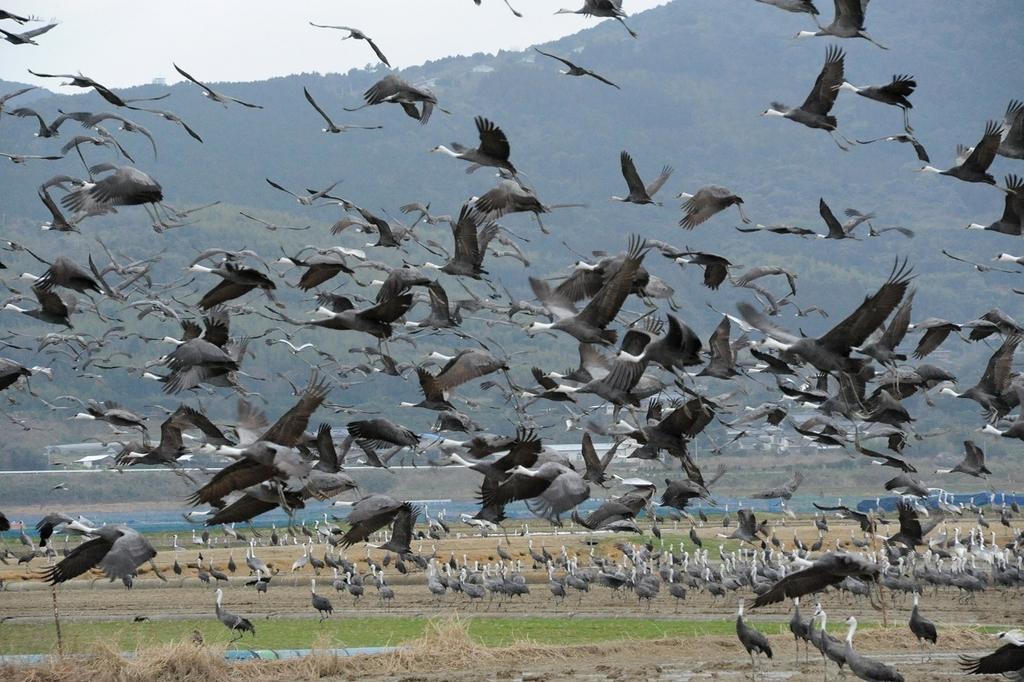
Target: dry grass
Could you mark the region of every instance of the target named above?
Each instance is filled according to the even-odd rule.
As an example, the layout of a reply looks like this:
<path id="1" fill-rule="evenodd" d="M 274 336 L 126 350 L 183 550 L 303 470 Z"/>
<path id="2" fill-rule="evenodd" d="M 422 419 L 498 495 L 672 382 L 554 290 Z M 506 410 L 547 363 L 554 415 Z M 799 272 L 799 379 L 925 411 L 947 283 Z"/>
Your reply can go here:
<path id="1" fill-rule="evenodd" d="M 242 678 L 256 681 L 286 679 L 318 679 L 328 677 L 372 677 L 420 673 L 424 671 L 445 670 L 452 671 L 509 667 L 528 661 L 532 663 L 562 662 L 584 650 L 597 653 L 597 646 L 564 647 L 539 644 L 526 640 L 507 647 L 491 648 L 480 645 L 471 638 L 467 622 L 455 617 L 430 621 L 422 638 L 410 642 L 394 653 L 347 657 L 330 654 L 330 642 L 317 641 L 311 655 L 301 659 L 275 662 L 254 662 L 232 663 L 225 661 L 223 648 L 198 647 L 188 643 L 164 645 L 137 651 L 134 657 L 124 657 L 109 647 L 101 645 L 95 653 L 85 657 L 75 657 L 38 666 L 0 668 L 0 679 L 30 682 L 140 682 L 156 680 L 163 682 L 225 682 Z"/>
<path id="2" fill-rule="evenodd" d="M 436 670 L 455 671 L 476 669 L 485 670 L 522 664 L 524 660 L 540 663 L 566 660 L 577 647 L 541 645 L 525 639 L 508 647 L 487 647 L 479 644 L 470 636 L 467 622 L 456 616 L 429 620 L 423 637 L 408 643 L 393 653 L 384 655 L 348 657 L 340 657 L 318 652 L 304 660 L 301 665 L 310 678 L 341 676 L 387 676 L 419 673 Z"/>
<path id="3" fill-rule="evenodd" d="M 564 646 L 542 644 L 525 638 L 505 647 L 486 647 L 474 641 L 469 632 L 468 622 L 455 616 L 430 620 L 423 637 L 409 642 L 393 653 L 347 657 L 330 654 L 333 643 L 322 638 L 314 644 L 312 654 L 302 659 L 227 663 L 223 647 L 203 647 L 184 642 L 142 649 L 128 659 L 108 646 L 100 645 L 95 653 L 85 657 L 77 656 L 39 666 L 0 667 L 0 680 L 35 682 L 223 682 L 242 679 L 258 682 L 332 679 L 361 680 L 384 678 L 424 679 L 437 674 L 454 681 L 473 674 L 477 679 L 514 673 L 525 669 L 572 672 L 573 668 L 612 669 L 629 661 L 648 660 L 652 663 L 697 658 L 689 663 L 714 663 L 729 669 L 746 665 L 734 637 L 706 635 L 693 637 Z M 857 647 L 865 651 L 890 651 L 916 648 L 902 627 L 868 629 L 857 636 Z M 943 650 L 984 650 L 992 645 L 991 636 L 966 628 L 945 628 L 940 635 Z M 771 636 L 772 644 L 782 651 L 793 645 L 788 635 Z"/>
<path id="4" fill-rule="evenodd" d="M 151 682 L 157 680 L 164 682 L 227 682 L 233 678 L 231 665 L 225 660 L 223 648 L 199 647 L 187 642 L 156 646 L 137 651 L 134 657 L 125 657 L 108 645 L 99 643 L 95 653 L 86 657 L 71 657 L 40 666 L 0 668 L 0 679 L 30 682 Z"/>

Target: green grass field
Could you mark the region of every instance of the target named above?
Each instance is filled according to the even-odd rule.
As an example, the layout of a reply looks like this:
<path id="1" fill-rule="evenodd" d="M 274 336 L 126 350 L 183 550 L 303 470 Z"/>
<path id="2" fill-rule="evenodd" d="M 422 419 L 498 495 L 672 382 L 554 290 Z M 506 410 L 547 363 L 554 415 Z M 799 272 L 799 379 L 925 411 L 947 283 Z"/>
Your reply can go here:
<path id="1" fill-rule="evenodd" d="M 704 621 L 598 618 L 535 618 L 471 617 L 467 619 L 470 636 L 484 646 L 501 646 L 524 640 L 559 645 L 630 639 L 645 640 L 700 635 L 719 635 L 733 633 L 735 625 L 733 620 Z M 370 617 L 328 620 L 321 624 L 311 619 L 281 619 L 254 621 L 258 637 L 247 636 L 237 645 L 246 648 L 268 648 L 353 647 L 394 645 L 422 636 L 427 623 L 427 618 Z M 213 619 L 133 623 L 113 622 L 62 623 L 65 651 L 87 653 L 97 640 L 107 642 L 124 651 L 155 644 L 188 640 L 193 630 L 200 630 L 208 643 L 226 643 L 232 638 L 227 629 Z M 55 627 L 51 624 L 0 625 L 0 654 L 46 653 L 56 649 Z M 757 625 L 767 634 L 786 632 L 786 623 L 771 622 Z"/>
<path id="2" fill-rule="evenodd" d="M 470 636 L 483 646 L 503 646 L 527 640 L 543 644 L 566 645 L 635 639 L 642 640 L 709 635 L 729 635 L 735 632 L 735 620 L 679 620 L 630 618 L 541 618 L 470 616 L 465 618 Z M 423 617 L 365 617 L 327 620 L 321 624 L 315 619 L 279 619 L 254 621 L 258 636 L 247 635 L 236 646 L 241 648 L 276 649 L 336 648 L 396 645 L 422 636 L 429 620 Z M 199 630 L 208 644 L 227 644 L 232 636 L 218 621 L 209 618 L 200 620 L 174 620 L 138 623 L 106 622 L 62 623 L 62 633 L 66 652 L 89 652 L 99 640 L 123 651 L 130 651 L 155 644 L 189 641 L 194 630 Z M 43 624 L 0 624 L 0 655 L 46 653 L 56 650 L 56 637 L 53 623 Z M 788 623 L 780 621 L 756 622 L 757 629 L 769 635 L 788 633 Z M 979 625 L 978 632 L 995 632 L 1001 628 Z M 829 628 L 838 637 L 846 626 L 839 624 Z M 861 629 L 876 628 L 876 623 L 865 623 Z"/>

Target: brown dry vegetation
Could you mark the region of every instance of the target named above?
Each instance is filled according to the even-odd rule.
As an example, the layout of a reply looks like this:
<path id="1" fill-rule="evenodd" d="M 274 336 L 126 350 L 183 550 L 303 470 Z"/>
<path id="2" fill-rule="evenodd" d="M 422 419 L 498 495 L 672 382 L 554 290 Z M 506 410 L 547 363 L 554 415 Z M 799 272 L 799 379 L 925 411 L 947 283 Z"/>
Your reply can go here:
<path id="1" fill-rule="evenodd" d="M 365 680 L 374 679 L 421 680 L 466 680 L 499 679 L 544 680 L 686 680 L 691 672 L 705 672 L 715 679 L 740 679 L 749 675 L 750 663 L 737 652 L 738 643 L 732 637 L 705 637 L 565 646 L 552 646 L 525 640 L 506 647 L 482 647 L 469 636 L 464 620 L 452 618 L 432 621 L 423 637 L 407 644 L 395 653 L 368 656 L 338 657 L 321 650 L 305 658 L 290 661 L 226 663 L 221 649 L 184 644 L 170 645 L 139 650 L 133 658 L 125 658 L 105 646 L 89 657 L 69 659 L 31 668 L 0 668 L 0 678 L 30 682 L 140 682 L 154 680 L 170 682 L 226 682 L 243 678 L 255 682 L 278 680 Z M 865 633 L 857 638 L 858 649 L 897 664 L 908 680 L 935 681 L 957 677 L 955 662 L 950 655 L 938 655 L 926 663 L 901 629 L 890 628 Z M 788 635 L 771 637 L 777 656 L 769 667 L 775 674 L 796 681 L 821 679 L 821 664 L 816 655 L 804 663 L 781 653 L 790 642 Z M 944 651 L 983 651 L 992 647 L 992 637 L 968 630 L 952 630 L 943 632 Z"/>

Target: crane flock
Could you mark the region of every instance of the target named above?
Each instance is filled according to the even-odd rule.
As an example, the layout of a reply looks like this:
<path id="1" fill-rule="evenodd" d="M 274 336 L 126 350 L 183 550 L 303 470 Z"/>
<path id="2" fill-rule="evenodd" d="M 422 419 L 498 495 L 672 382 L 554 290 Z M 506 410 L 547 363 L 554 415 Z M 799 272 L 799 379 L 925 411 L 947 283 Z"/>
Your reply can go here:
<path id="1" fill-rule="evenodd" d="M 536 301 L 517 300 L 486 265 L 503 256 L 530 266 L 521 237 L 498 220 L 528 212 L 547 236 L 540 214 L 587 204 L 545 204 L 527 183 L 530 159 L 503 128 L 485 115 L 473 116 L 478 144 L 436 144 L 431 150 L 498 173 L 497 186 L 453 202 L 451 215 L 434 215 L 429 204 L 407 203 L 401 211 L 418 217 L 410 226 L 341 197 L 342 178 L 324 178 L 322 189 L 291 189 L 267 176 L 269 187 L 293 198 L 301 211 L 333 206 L 343 212 L 329 233 L 339 241 L 349 226 L 377 236 L 376 244 L 313 246 L 272 259 L 267 250 L 208 248 L 188 265 L 189 281 L 154 282 L 151 269 L 161 256 L 131 261 L 115 248 L 83 265 L 67 252 L 44 259 L 7 234 L 2 246 L 15 257 L 31 256 L 47 270 L 3 281 L 12 294 L 1 308 L 31 318 L 27 332 L 5 332 L 0 347 L 17 352 L 30 340 L 72 349 L 73 363 L 51 368 L 0 356 L 0 387 L 13 403 L 44 400 L 30 387 L 31 377 L 83 371 L 91 363 L 154 382 L 175 401 L 151 441 L 146 405 L 125 406 L 101 396 L 59 396 L 82 407 L 75 419 L 104 423 L 121 438 L 115 467 L 166 467 L 194 484 L 186 516 L 244 545 L 248 584 L 264 595 L 281 569 L 256 557 L 258 542 L 234 529 L 278 508 L 293 518 L 310 502 L 357 494 L 341 529 L 327 519 L 272 535 L 271 544 L 302 549 L 290 572 L 310 571 L 310 604 L 323 622 L 335 612 L 329 597 L 317 592 L 316 576 L 330 568 L 335 591 L 360 602 L 371 584 L 385 606 L 401 600 L 384 572 L 418 572 L 435 602 L 457 592 L 471 605 L 524 599 L 540 583 L 557 603 L 602 587 L 646 601 L 671 598 L 677 606 L 697 590 L 717 599 L 752 591 L 752 610 L 791 599 L 794 640 L 864 680 L 903 680 L 899 671 L 854 649 L 857 619 L 850 615 L 844 641 L 829 636 L 822 600 L 836 592 L 868 600 L 876 588 L 911 597 L 910 635 L 937 648 L 943 632 L 922 614 L 926 588 L 956 590 L 965 603 L 980 591 L 1024 586 L 1024 535 L 1018 527 L 1007 545 L 997 546 L 980 509 L 948 500 L 944 487 L 923 482 L 903 450 L 916 434 L 908 398 L 948 396 L 974 401 L 981 410 L 978 432 L 994 438 L 1024 441 L 1024 378 L 1011 370 L 1024 328 L 997 308 L 964 322 L 922 317 L 914 309 L 914 269 L 908 258 L 896 258 L 887 274 L 853 311 L 797 307 L 797 273 L 768 262 L 738 269 L 728 256 L 681 247 L 627 229 L 623 252 L 582 257 L 559 276 L 523 276 Z M 693 443 L 718 421 L 735 430 L 762 422 L 900 471 L 883 486 L 899 494 L 892 522 L 880 506 L 865 512 L 822 498 L 815 521 L 819 538 L 809 548 L 796 536 L 791 550 L 776 535 L 777 524 L 741 507 L 718 538 L 741 547 L 709 556 L 704 505 L 715 505 L 714 488 L 726 469 L 709 474 Z M 88 233 L 91 221 L 142 206 L 158 235 L 200 221 L 205 207 L 180 211 L 166 203 L 165 187 L 136 163 L 112 131 L 145 136 L 156 156 L 164 122 L 181 127 L 198 145 L 204 138 L 172 111 L 141 106 L 169 95 L 128 100 L 87 75 L 32 72 L 38 78 L 67 78 L 61 85 L 92 90 L 117 111 L 63 112 L 51 120 L 38 110 L 9 104 L 32 87 L 0 95 L 0 114 L 33 121 L 38 139 L 60 138 L 72 120 L 89 130 L 43 156 L 3 152 L 15 164 L 81 162 L 83 174 L 67 167 L 36 189 L 57 251 L 68 233 Z M 1020 237 L 1024 228 L 1024 183 L 1012 172 L 1000 186 L 991 168 L 996 158 L 1024 159 L 1024 106 L 1016 98 L 946 170 L 933 166 L 909 119 L 917 79 L 898 72 L 884 85 L 855 86 L 846 79 L 846 50 L 833 42 L 806 100 L 797 108 L 774 101 L 761 113 L 827 132 L 842 151 L 881 140 L 912 144 L 924 172 L 994 187 L 1005 196 L 1002 218 L 969 228 Z M 568 523 L 587 532 L 639 533 L 643 517 L 656 537 L 664 524 L 688 524 L 690 546 L 617 543 L 611 556 L 535 548 L 527 523 L 520 523 L 538 579 L 499 539 L 494 563 L 423 553 L 423 541 L 437 543 L 458 534 L 440 514 L 380 492 L 362 494 L 354 464 L 391 470 L 398 461 L 424 462 L 430 450 L 442 452 L 441 464 L 477 473 L 477 512 L 452 521 L 485 534 L 508 532 L 508 506 L 518 502 L 555 530 Z M 19 528 L 24 558 L 51 557 L 40 578 L 54 586 L 95 570 L 128 586 L 148 567 L 162 581 L 151 539 L 124 525 L 99 525 L 55 511 L 40 521 L 38 547 L 21 524 L 0 515 L 0 532 Z M 682 267 L 701 266 L 708 291 L 728 283 L 752 295 L 720 319 L 705 343 L 675 298 L 675 286 L 649 270 L 652 250 Z M 356 27 L 307 22 L 366 43 L 387 71 L 346 113 L 390 103 L 426 127 L 435 109 L 451 115 L 431 89 L 402 79 L 376 40 Z M 383 414 L 335 404 L 351 374 L 372 382 L 375 373 L 417 378 L 401 407 L 437 413 L 432 438 L 406 426 L 400 409 Z M 278 385 L 292 384 L 293 405 L 272 423 L 253 400 L 259 369 L 257 339 L 289 349 L 306 381 L 304 389 L 282 373 Z M 994 336 L 999 342 L 977 384 L 960 392 L 953 368 L 912 363 L 902 345 L 909 331 L 922 334 L 910 358 L 920 361 L 966 329 L 971 343 Z M 903 132 L 861 142 L 845 137 L 832 110 L 841 91 L 901 109 Z M 736 230 L 838 240 L 895 232 L 913 239 L 912 229 L 874 226 L 875 214 L 847 208 L 843 224 L 822 197 L 818 212 L 829 231 L 759 223 Z M 864 28 L 869 0 L 834 0 L 834 20 L 823 26 L 812 0 L 757 0 L 790 13 L 808 15 L 819 28 L 796 36 L 876 41 Z M 744 226 L 751 223 L 740 195 L 717 184 L 675 195 L 684 201 L 679 228 L 694 231 L 734 205 Z M 961 660 L 966 672 L 1024 674 L 1024 636 L 1008 630 L 995 654 Z M 18 49 L 43 49 L 62 35 L 57 22 L 24 31 L 33 18 L 0 11 L 0 37 Z M 611 198 L 622 203 L 661 206 L 654 197 L 674 176 L 671 164 L 645 185 L 630 153 L 622 150 L 618 162 L 629 193 Z M 512 433 L 487 433 L 474 422 L 476 402 L 456 393 L 478 379 L 482 389 L 501 395 Z M 543 443 L 550 413 L 581 431 L 582 466 Z M 772 645 L 750 621 L 739 597 L 735 632 L 757 672 L 759 656 L 773 659 Z M 549 343 L 578 350 L 580 366 L 560 373 L 517 358 Z M 270 108 L 219 91 L 172 63 L 173 69 L 213 103 L 255 117 Z M 822 335 L 795 333 L 778 320 L 788 305 L 803 315 L 847 314 Z M 663 485 L 614 473 L 623 457 L 661 461 L 676 472 Z M 979 437 L 964 440 L 964 460 L 936 476 L 992 477 Z M 620 0 L 585 0 L 582 8 L 556 11 L 616 20 L 637 41 Z M 151 339 L 100 307 L 102 301 L 161 321 L 168 335 Z M 561 56 L 534 48 L 600 90 L 611 97 L 629 88 Z M 117 341 L 132 338 L 173 346 L 160 354 L 116 363 Z M 366 364 L 348 368 L 318 342 L 345 331 Z M 304 98 L 332 133 L 382 128 L 341 122 L 303 86 Z M 224 610 L 218 587 L 214 613 L 236 640 L 256 630 L 251 620 Z M 197 398 L 204 394 L 238 398 L 235 420 L 212 418 Z M 749 498 L 790 500 L 805 478 L 801 472 Z M 855 522 L 862 535 L 825 543 L 830 516 Z M 202 553 L 190 566 L 204 583 L 231 583 Z M 1011 530 L 1018 502 L 992 495 L 990 510 Z M 578 507 L 609 486 L 625 489 L 583 517 Z M 49 540 L 56 531 L 84 538 L 59 559 Z M 450 226 L 448 246 L 416 234 L 419 224 Z M 470 318 L 509 330 L 502 342 L 467 328 Z M 195 455 L 227 463 L 214 473 L 183 468 Z M 295 312 L 290 289 L 316 296 L 312 313 Z M 368 574 L 344 556 L 344 548 L 366 545 Z M 101 147 L 116 160 L 87 165 L 82 145 Z M 324 408 L 353 415 L 344 425 L 317 420 Z M 76 332 L 80 319 L 106 326 L 102 337 Z M 770 399 L 756 406 L 741 403 L 754 384 Z M 394 357 L 400 341 L 418 349 L 412 363 Z M 801 620 L 800 598 L 818 598 L 812 619 Z M 282 226 L 242 212 L 268 231 L 310 229 Z M 1019 267 L 1024 259 L 1002 252 L 993 260 Z M 784 276 L 787 292 L 779 296 L 766 282 Z M 983 272 L 1000 269 L 942 252 Z M 883 439 L 892 455 L 866 448 L 871 439 Z M 202 550 L 213 545 L 206 529 L 192 541 Z M 406 319 L 422 303 L 430 310 L 420 322 Z M 381 277 L 365 285 L 356 276 L 369 268 Z M 175 536 L 173 574 L 184 573 Z M 602 455 L 591 433 L 613 441 Z M 279 283 L 292 268 L 302 271 L 296 283 Z M 399 253 L 401 266 L 370 260 Z M 440 265 L 417 255 L 421 249 L 445 259 Z M 30 429 L 28 421 L 4 412 L 10 422 Z M 797 407 L 817 413 L 796 423 Z M 342 279 L 358 288 L 326 290 Z M 386 553 L 382 562 L 369 559 L 370 548 Z"/>

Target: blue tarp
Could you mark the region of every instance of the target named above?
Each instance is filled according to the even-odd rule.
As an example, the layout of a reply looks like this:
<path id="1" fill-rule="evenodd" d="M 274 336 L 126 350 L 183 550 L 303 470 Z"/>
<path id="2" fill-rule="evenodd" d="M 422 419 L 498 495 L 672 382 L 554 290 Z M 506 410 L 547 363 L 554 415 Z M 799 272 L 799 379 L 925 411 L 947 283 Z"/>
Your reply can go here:
<path id="1" fill-rule="evenodd" d="M 993 498 L 993 492 L 985 491 L 973 493 L 950 493 L 946 490 L 945 497 L 946 501 L 956 505 L 964 504 L 968 505 L 973 504 L 979 506 L 989 505 Z M 902 496 L 892 496 L 882 497 L 877 501 L 873 499 L 861 500 L 856 507 L 857 511 L 866 512 L 879 506 L 886 511 L 895 511 L 898 503 Z M 1024 495 L 1013 493 L 996 492 L 994 498 L 996 507 L 1004 504 L 1009 505 L 1015 501 L 1020 505 L 1024 504 Z M 926 507 L 937 508 L 938 491 L 924 501 Z"/>

